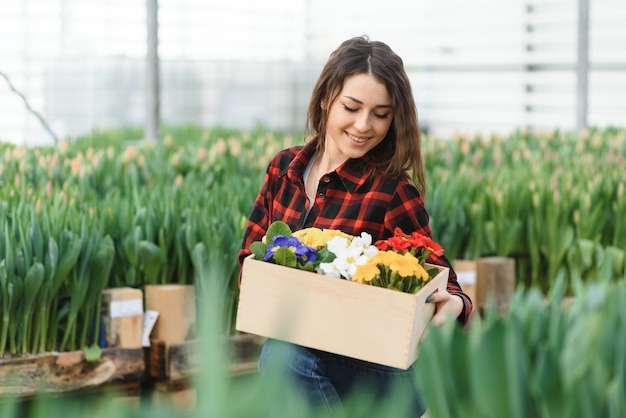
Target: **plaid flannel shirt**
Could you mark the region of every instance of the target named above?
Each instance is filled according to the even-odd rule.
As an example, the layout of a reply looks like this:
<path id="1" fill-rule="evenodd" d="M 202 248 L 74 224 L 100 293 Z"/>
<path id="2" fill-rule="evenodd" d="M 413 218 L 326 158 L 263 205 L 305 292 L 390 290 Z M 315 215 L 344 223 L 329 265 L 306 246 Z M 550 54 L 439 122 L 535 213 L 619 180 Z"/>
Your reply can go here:
<path id="1" fill-rule="evenodd" d="M 371 233 L 373 242 L 391 237 L 396 226 L 408 234 L 417 231 L 431 237 L 429 218 L 423 199 L 416 188 L 408 179 L 366 175 L 367 157 L 348 160 L 334 171 L 325 175 L 320 179 L 314 204 L 307 216 L 308 200 L 302 175 L 315 152 L 316 138 L 303 146 L 296 146 L 279 152 L 270 163 L 266 172 L 263 186 L 256 199 L 248 221 L 239 256 L 240 267 L 244 258 L 250 254 L 249 247 L 252 242 L 261 240 L 272 222 L 280 220 L 289 225 L 293 231 L 310 227 L 338 229 L 348 234 L 358 236 L 363 232 Z M 447 285 L 448 292 L 460 296 L 464 303 L 464 310 L 458 318 L 459 322 L 466 324 L 472 309 L 472 302 L 458 284 L 456 274 L 446 256 L 431 256 L 427 262 L 451 268 Z"/>

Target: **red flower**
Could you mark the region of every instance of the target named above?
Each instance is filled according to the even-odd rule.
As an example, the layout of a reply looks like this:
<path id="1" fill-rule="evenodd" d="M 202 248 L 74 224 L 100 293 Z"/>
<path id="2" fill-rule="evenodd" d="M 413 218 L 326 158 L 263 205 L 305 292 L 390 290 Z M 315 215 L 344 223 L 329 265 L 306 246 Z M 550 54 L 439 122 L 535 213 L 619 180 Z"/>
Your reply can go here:
<path id="1" fill-rule="evenodd" d="M 413 232 L 411 236 L 411 246 L 415 248 L 423 248 L 428 250 L 432 254 L 439 256 L 443 255 L 444 250 L 443 250 L 442 246 L 429 237 L 425 235 L 421 234 L 417 232 Z"/>
<path id="2" fill-rule="evenodd" d="M 405 234 L 400 228 L 396 227 L 394 230 L 394 235 L 386 240 L 380 240 L 375 243 L 376 247 L 381 251 L 385 251 L 391 248 L 396 251 L 403 252 L 408 252 L 414 249 L 421 249 L 429 251 L 429 253 L 439 256 L 443 255 L 444 250 L 440 245 L 429 237 L 418 232 L 414 232 L 410 235 Z"/>

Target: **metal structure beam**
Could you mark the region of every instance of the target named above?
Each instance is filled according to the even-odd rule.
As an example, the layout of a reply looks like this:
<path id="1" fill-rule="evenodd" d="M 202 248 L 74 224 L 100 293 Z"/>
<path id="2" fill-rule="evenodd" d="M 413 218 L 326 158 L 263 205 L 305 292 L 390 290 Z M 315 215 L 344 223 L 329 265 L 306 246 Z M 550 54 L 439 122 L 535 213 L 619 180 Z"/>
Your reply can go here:
<path id="1" fill-rule="evenodd" d="M 578 36 L 577 51 L 577 65 L 576 69 L 577 87 L 576 126 L 578 131 L 585 129 L 588 124 L 588 98 L 589 90 L 588 86 L 589 72 L 589 0 L 578 0 L 578 28 L 577 32 Z"/>
<path id="2" fill-rule="evenodd" d="M 145 139 L 149 141 L 159 140 L 160 136 L 160 93 L 159 70 L 158 39 L 158 0 L 147 0 L 146 20 L 147 22 L 147 45 L 146 68 L 146 107 L 145 130 Z"/>

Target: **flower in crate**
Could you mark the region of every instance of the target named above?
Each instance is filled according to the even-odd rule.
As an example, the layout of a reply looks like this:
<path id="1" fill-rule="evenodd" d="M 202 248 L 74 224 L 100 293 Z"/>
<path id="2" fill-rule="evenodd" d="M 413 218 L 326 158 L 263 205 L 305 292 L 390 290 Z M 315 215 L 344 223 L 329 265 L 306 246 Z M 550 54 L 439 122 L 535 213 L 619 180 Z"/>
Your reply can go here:
<path id="1" fill-rule="evenodd" d="M 327 229 L 323 229 L 311 227 L 312 228 L 307 228 L 293 232 L 293 236 L 305 245 L 316 248 L 316 249 L 320 250 L 325 247 L 330 240 L 335 237 L 342 237 L 350 240 L 352 236 L 339 230 Z"/>
<path id="2" fill-rule="evenodd" d="M 415 293 L 429 281 L 440 272 L 437 268 L 427 268 L 426 261 L 431 254 L 442 255 L 444 250 L 440 245 L 430 238 L 422 234 L 415 232 L 409 235 L 404 233 L 400 228 L 395 228 L 393 236 L 386 240 L 379 240 L 375 244 L 380 251 L 369 259 L 367 263 L 358 267 L 353 277 L 354 281 L 409 293 Z"/>
<path id="3" fill-rule="evenodd" d="M 428 269 L 425 264 L 430 254 L 442 255 L 443 251 L 442 247 L 430 238 L 418 233 L 407 235 L 397 228 L 391 238 L 372 243 L 372 236 L 364 232 L 359 236 L 353 236 L 338 230 L 309 228 L 293 232 L 284 222 L 278 221 L 271 224 L 267 232 L 265 242 L 255 242 L 249 247 L 256 259 L 334 277 L 408 293 L 415 293 L 440 271 L 435 268 Z"/>
<path id="4" fill-rule="evenodd" d="M 262 260 L 283 266 L 301 269 L 301 270 L 314 271 L 316 266 L 319 262 L 318 249 L 305 244 L 300 240 L 294 236 L 288 225 L 283 222 L 279 221 L 271 224 L 268 230 L 265 238 L 265 242 L 258 241 L 251 244 L 250 249 L 257 260 Z"/>
<path id="5" fill-rule="evenodd" d="M 321 262 L 315 270 L 319 273 L 339 278 L 342 277 L 351 281 L 358 267 L 367 263 L 369 259 L 377 253 L 378 249 L 372 243 L 372 238 L 370 234 L 366 233 L 362 233 L 360 237 L 350 237 L 336 236 L 327 241 L 326 248 L 335 257 L 327 262 Z"/>
<path id="6" fill-rule="evenodd" d="M 283 251 L 286 251 L 286 254 L 291 254 L 295 255 L 297 261 L 303 264 L 316 261 L 316 249 L 303 244 L 296 238 L 283 235 L 277 235 L 272 239 L 273 243 L 268 245 L 267 245 L 265 253 L 264 260 L 267 261 L 274 258 Z"/>

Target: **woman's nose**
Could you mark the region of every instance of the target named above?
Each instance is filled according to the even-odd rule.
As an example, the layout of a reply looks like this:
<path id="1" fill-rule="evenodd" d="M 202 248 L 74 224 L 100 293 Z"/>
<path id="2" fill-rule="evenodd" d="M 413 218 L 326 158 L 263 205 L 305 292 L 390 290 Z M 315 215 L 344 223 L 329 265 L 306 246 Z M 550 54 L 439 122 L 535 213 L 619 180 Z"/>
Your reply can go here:
<path id="1" fill-rule="evenodd" d="M 361 132 L 365 132 L 369 130 L 370 126 L 370 122 L 369 115 L 367 112 L 360 112 L 357 116 L 354 124 L 356 128 L 357 129 Z"/>

